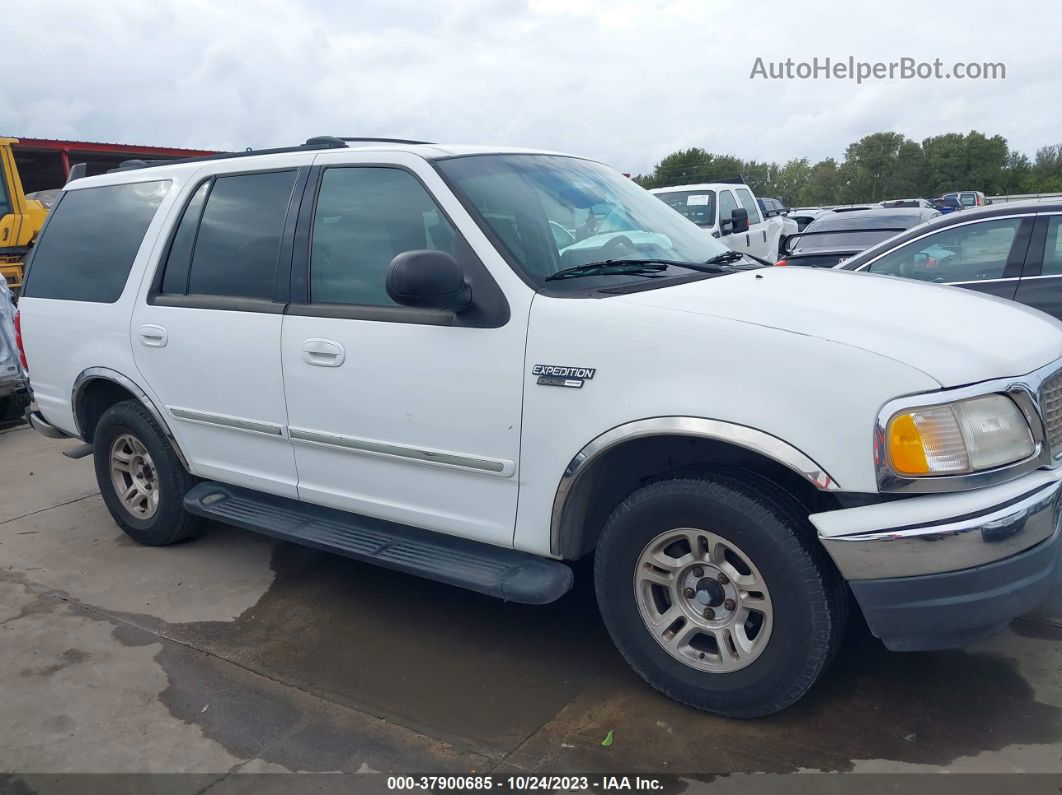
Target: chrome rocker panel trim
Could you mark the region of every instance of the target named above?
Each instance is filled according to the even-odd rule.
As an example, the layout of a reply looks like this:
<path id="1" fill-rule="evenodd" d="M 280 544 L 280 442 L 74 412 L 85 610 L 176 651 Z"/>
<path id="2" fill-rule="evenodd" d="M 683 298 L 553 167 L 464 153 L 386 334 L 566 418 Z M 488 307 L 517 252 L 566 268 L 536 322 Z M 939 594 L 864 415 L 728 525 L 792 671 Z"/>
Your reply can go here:
<path id="1" fill-rule="evenodd" d="M 1059 533 L 1062 481 L 1055 480 L 1006 505 L 992 508 L 972 516 L 958 517 L 929 523 L 828 537 L 818 537 L 846 580 L 852 581 L 937 574 L 964 570 L 1010 558 L 1051 539 Z"/>
<path id="2" fill-rule="evenodd" d="M 842 488 L 822 467 L 798 449 L 777 437 L 747 426 L 713 419 L 679 416 L 642 419 L 624 424 L 603 433 L 584 446 L 572 459 L 566 468 L 556 491 L 551 518 L 551 554 L 561 555 L 560 536 L 565 508 L 569 497 L 578 481 L 596 458 L 615 446 L 633 439 L 656 436 L 689 436 L 721 441 L 759 453 L 789 468 L 822 491 L 838 491 Z"/>

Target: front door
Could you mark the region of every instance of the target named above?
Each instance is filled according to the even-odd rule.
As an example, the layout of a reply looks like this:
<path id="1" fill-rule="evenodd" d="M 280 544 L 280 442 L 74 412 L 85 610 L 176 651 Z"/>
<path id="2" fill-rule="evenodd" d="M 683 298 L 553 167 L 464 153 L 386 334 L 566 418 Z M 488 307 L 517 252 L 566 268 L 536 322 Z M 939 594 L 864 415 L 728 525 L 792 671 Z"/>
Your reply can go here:
<path id="1" fill-rule="evenodd" d="M 282 355 L 289 422 L 299 477 L 299 496 L 304 500 L 432 530 L 452 533 L 511 547 L 515 521 L 524 345 L 531 294 L 505 297 L 452 219 L 473 223 L 428 164 L 411 157 L 407 168 L 372 164 L 372 154 L 332 153 L 318 156 L 319 172 L 313 176 L 305 194 L 317 196 L 314 208 L 301 212 L 292 271 L 293 302 L 284 318 Z M 399 252 L 424 249 L 448 251 L 469 271 L 477 274 L 472 291 L 478 309 L 469 317 L 399 306 L 389 298 L 385 285 L 388 265 Z M 297 302 L 297 283 L 305 290 L 304 303 Z M 493 307 L 482 312 L 478 305 L 489 298 Z M 483 254 L 497 259 L 497 253 L 484 247 Z"/>
<path id="2" fill-rule="evenodd" d="M 744 246 L 741 250 L 762 259 L 772 260 L 777 252 L 777 248 L 772 252 L 768 237 L 768 224 L 762 216 L 760 209 L 752 194 L 747 188 L 737 187 L 736 192 L 737 198 L 742 207 L 748 212 L 749 228 L 744 237 Z"/>

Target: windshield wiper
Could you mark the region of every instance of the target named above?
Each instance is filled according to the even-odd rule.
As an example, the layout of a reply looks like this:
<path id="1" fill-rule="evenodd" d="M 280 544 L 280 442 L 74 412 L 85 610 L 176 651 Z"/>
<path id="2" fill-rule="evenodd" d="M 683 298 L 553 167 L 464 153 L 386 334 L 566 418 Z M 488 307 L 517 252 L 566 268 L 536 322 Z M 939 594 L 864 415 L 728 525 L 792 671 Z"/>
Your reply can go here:
<path id="1" fill-rule="evenodd" d="M 642 275 L 650 275 L 665 270 L 671 264 L 678 264 L 662 260 L 648 259 L 616 259 L 589 263 L 563 269 L 546 277 L 546 281 L 577 277 L 603 274 Z"/>
<path id="2" fill-rule="evenodd" d="M 717 265 L 728 264 L 739 260 L 746 256 L 744 253 L 732 250 L 730 251 L 726 251 L 712 257 L 705 262 L 705 264 L 712 265 Z"/>
<path id="3" fill-rule="evenodd" d="M 607 273 L 616 274 L 650 275 L 664 270 L 668 267 L 679 267 L 705 273 L 727 273 L 728 269 L 721 267 L 750 255 L 734 251 L 727 251 L 713 257 L 702 263 L 655 258 L 636 259 L 624 258 L 584 264 L 564 269 L 546 277 L 546 281 Z"/>

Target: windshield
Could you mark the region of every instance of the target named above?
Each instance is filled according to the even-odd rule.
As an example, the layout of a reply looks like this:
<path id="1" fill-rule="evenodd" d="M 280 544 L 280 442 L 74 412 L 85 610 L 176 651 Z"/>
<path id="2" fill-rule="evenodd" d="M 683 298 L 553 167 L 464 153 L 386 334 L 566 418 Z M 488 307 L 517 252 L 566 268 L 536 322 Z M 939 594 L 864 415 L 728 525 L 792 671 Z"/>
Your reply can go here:
<path id="1" fill-rule="evenodd" d="M 700 226 L 714 226 L 716 206 L 716 196 L 715 191 L 707 190 L 687 191 L 666 192 L 654 194 L 659 199 L 691 221 Z"/>
<path id="2" fill-rule="evenodd" d="M 629 179 L 601 164 L 566 156 L 526 155 L 477 155 L 438 160 L 436 165 L 468 208 L 490 229 L 513 261 L 532 281 L 543 287 L 548 276 L 566 268 L 616 259 L 655 259 L 701 263 L 729 249 L 679 215 Z M 548 284 L 553 288 L 571 282 L 570 287 L 579 288 L 637 278 L 628 273 L 608 273 Z M 671 266 L 653 276 L 690 275 L 690 271 Z"/>

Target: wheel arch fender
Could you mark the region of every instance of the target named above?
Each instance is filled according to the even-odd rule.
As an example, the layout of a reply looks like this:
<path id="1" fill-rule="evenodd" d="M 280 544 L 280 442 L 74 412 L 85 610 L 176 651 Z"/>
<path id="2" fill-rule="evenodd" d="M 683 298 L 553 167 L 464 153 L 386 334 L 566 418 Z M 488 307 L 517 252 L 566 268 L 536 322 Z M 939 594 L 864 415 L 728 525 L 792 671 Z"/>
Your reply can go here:
<path id="1" fill-rule="evenodd" d="M 119 388 L 141 402 L 159 425 L 184 468 L 190 472 L 188 460 L 176 439 L 165 417 L 144 389 L 132 379 L 122 373 L 107 367 L 96 366 L 87 368 L 80 373 L 75 380 L 71 392 L 71 405 L 78 435 L 87 442 L 91 442 L 95 427 L 89 421 L 91 414 L 100 412 L 91 412 L 87 397 L 104 385 L 109 385 L 108 390 L 111 394 L 117 396 Z M 112 405 L 116 401 L 112 399 L 106 406 Z"/>
<path id="2" fill-rule="evenodd" d="M 637 441 L 655 439 L 679 441 L 683 439 L 713 443 L 750 454 L 773 464 L 819 492 L 837 492 L 842 488 L 824 468 L 801 450 L 776 436 L 749 426 L 720 420 L 685 416 L 667 416 L 634 420 L 605 431 L 586 444 L 569 462 L 562 475 L 556 490 L 551 513 L 550 542 L 551 555 L 562 558 L 575 558 L 586 552 L 583 522 L 586 512 L 588 495 L 593 479 L 590 475 L 602 466 L 612 454 Z"/>

